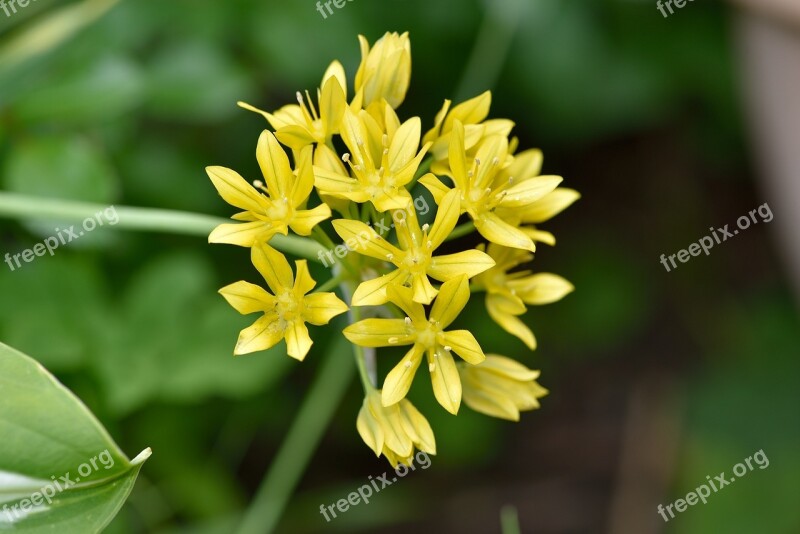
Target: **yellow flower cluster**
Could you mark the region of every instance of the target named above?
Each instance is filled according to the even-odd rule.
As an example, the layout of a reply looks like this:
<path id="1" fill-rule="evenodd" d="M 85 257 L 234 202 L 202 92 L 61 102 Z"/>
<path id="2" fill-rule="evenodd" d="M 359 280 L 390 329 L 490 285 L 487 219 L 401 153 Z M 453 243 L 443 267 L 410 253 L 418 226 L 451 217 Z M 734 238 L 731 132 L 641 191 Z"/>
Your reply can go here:
<path id="1" fill-rule="evenodd" d="M 535 382 L 540 373 L 504 356 L 486 355 L 472 332 L 450 328 L 475 292 L 485 291 L 487 310 L 494 321 L 533 350 L 537 341 L 520 317 L 528 306 L 557 301 L 573 289 L 569 282 L 553 274 L 516 270 L 532 260 L 537 242 L 555 245 L 553 235 L 536 227 L 565 209 L 580 196 L 573 190 L 560 187 L 561 177 L 541 175 L 542 155 L 537 149 L 516 153 L 517 139 L 508 139 L 514 124 L 508 119 L 487 119 L 492 99 L 488 92 L 453 107 L 447 100 L 424 137 L 419 116 L 401 122 L 396 110 L 405 99 L 411 76 L 411 48 L 408 34 L 387 33 L 372 46 L 360 36 L 362 58 L 354 82 L 354 97 L 349 101 L 345 68 L 335 60 L 326 71 L 315 95 L 297 93 L 298 102 L 270 113 L 241 102 L 240 106 L 264 116 L 274 132 L 263 131 L 255 153 L 263 176 L 251 184 L 231 169 L 209 166 L 207 174 L 223 199 L 241 211 L 212 232 L 208 241 L 251 248 L 251 260 L 271 291 L 241 280 L 219 291 L 240 314 L 261 313 L 260 319 L 240 333 L 235 355 L 265 350 L 285 339 L 288 355 L 302 361 L 313 345 L 306 324 L 325 325 L 338 315 L 349 311 L 344 334 L 353 344 L 366 396 L 356 426 L 366 444 L 393 464 L 410 462 L 416 449 L 435 454 L 434 433 L 424 416 L 406 398 L 420 364 L 425 358 L 436 400 L 449 412 L 456 415 L 463 400 L 472 409 L 496 417 L 518 421 L 520 411 L 535 409 L 547 391 Z M 306 260 L 298 260 L 294 271 L 280 249 L 316 261 L 324 249 L 336 247 L 330 228 L 351 252 L 316 293 Z M 410 346 L 378 388 L 374 348 Z M 418 183 L 430 192 L 438 208 L 432 222 L 420 224 L 410 191 Z M 454 252 L 440 252 L 444 242 L 476 232 L 489 244 Z M 393 220 L 392 231 L 379 233 L 372 228 L 385 228 Z M 326 289 L 338 288 L 344 301 Z M 341 215 L 328 223 L 334 212 Z"/>

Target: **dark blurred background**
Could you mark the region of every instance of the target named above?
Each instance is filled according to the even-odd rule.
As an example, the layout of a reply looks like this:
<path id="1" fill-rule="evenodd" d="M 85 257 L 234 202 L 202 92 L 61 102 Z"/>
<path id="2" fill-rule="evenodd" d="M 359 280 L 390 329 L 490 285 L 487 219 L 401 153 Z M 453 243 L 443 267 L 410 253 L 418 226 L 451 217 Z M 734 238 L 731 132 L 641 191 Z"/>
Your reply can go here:
<path id="1" fill-rule="evenodd" d="M 50 197 L 231 215 L 203 172 L 205 165 L 224 165 L 256 178 L 255 144 L 266 122 L 234 105 L 240 99 L 270 111 L 293 101 L 296 89 L 314 89 L 331 59 L 343 61 L 351 84 L 359 61 L 358 33 L 373 41 L 386 31 L 410 31 L 414 64 L 411 88 L 399 116 L 421 116 L 426 130 L 445 98 L 463 99 L 493 89 L 492 116 L 513 118 L 522 146 L 545 151 L 545 174 L 559 174 L 584 197 L 544 227 L 557 235 L 557 247 L 540 246 L 533 268 L 566 276 L 578 289 L 560 303 L 532 309 L 526 317 L 540 343 L 533 353 L 498 329 L 476 297 L 457 324 L 472 330 L 488 352 L 506 354 L 542 371 L 541 383 L 552 393 L 517 425 L 478 416 L 465 407 L 456 418 L 437 407 L 425 379 L 410 394 L 435 429 L 439 450 L 430 465 L 327 524 L 318 506 L 338 500 L 389 467 L 360 441 L 354 425 L 362 394 L 354 380 L 279 527 L 279 532 L 500 532 L 500 507 L 514 505 L 525 533 L 800 533 L 800 394 L 800 327 L 791 281 L 797 274 L 797 184 L 798 93 L 800 23 L 779 9 L 770 16 L 711 2 L 691 2 L 665 19 L 650 0 L 353 0 L 324 20 L 311 0 L 124 0 L 93 23 L 81 11 L 72 36 L 50 43 L 46 33 L 19 43 L 25 31 L 70 2 L 41 0 L 0 21 L 0 189 Z M 172 235 L 100 230 L 15 272 L 0 267 L 0 340 L 37 358 L 88 403 L 126 452 L 154 449 L 129 503 L 108 530 L 113 533 L 230 533 L 285 435 L 320 360 L 314 352 L 300 365 L 276 351 L 235 359 L 231 355 L 237 332 L 247 324 L 215 292 L 235 279 L 255 280 L 245 250 Z M 656 511 L 761 449 L 771 463 L 666 523 Z M 775 216 L 668 273 L 658 261 L 767 202 Z M 0 253 L 21 251 L 52 233 L 54 222 L 0 221 Z M 317 348 L 326 346 L 324 329 L 316 329 Z"/>

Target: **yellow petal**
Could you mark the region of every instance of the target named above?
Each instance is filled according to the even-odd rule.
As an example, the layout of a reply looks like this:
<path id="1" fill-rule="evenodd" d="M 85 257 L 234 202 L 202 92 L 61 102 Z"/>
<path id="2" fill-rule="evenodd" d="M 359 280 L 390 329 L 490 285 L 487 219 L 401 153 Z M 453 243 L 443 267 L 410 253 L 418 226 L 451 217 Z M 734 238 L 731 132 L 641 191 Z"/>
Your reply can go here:
<path id="1" fill-rule="evenodd" d="M 238 208 L 249 211 L 258 212 L 262 212 L 266 204 L 266 199 L 250 184 L 236 172 L 228 168 L 216 166 L 206 167 L 206 172 L 220 195 L 226 202 Z"/>
<path id="2" fill-rule="evenodd" d="M 298 151 L 310 146 L 317 141 L 305 125 L 299 125 L 291 124 L 282 127 L 276 130 L 275 135 L 278 141 L 296 151 Z M 270 189 L 271 194 L 274 191 Z M 273 194 L 277 196 L 274 192 Z"/>
<path id="3" fill-rule="evenodd" d="M 387 302 L 388 298 L 387 289 L 395 285 L 401 284 L 406 275 L 405 271 L 396 270 L 384 275 L 361 283 L 352 296 L 352 306 L 372 306 L 381 305 Z"/>
<path id="4" fill-rule="evenodd" d="M 310 235 L 314 227 L 323 221 L 331 217 L 331 209 L 325 204 L 321 204 L 310 210 L 300 210 L 296 211 L 289 225 L 293 231 L 299 235 L 304 236 Z"/>
<path id="5" fill-rule="evenodd" d="M 380 236 L 373 228 L 359 221 L 342 219 L 339 219 L 332 222 L 334 228 L 337 233 L 348 245 L 348 247 L 363 255 L 382 260 L 387 260 L 390 255 L 397 261 L 404 253 L 398 249 Z"/>
<path id="6" fill-rule="evenodd" d="M 543 155 L 540 149 L 529 149 L 515 156 L 514 161 L 501 172 L 502 176 L 498 178 L 503 181 L 507 181 L 508 177 L 512 177 L 516 180 L 525 180 L 529 178 L 538 176 L 541 170 L 543 159 Z"/>
<path id="7" fill-rule="evenodd" d="M 480 413 L 490 416 L 512 421 L 519 421 L 520 417 L 519 410 L 515 405 L 508 397 L 500 395 L 494 395 L 485 391 L 477 381 L 471 377 L 465 377 L 464 382 L 463 398 L 465 403 L 472 409 Z"/>
<path id="8" fill-rule="evenodd" d="M 430 304 L 432 300 L 436 297 L 438 291 L 430 282 L 426 274 L 422 273 L 417 273 L 412 276 L 413 300 L 418 303 L 425 304 Z"/>
<path id="9" fill-rule="evenodd" d="M 453 331 L 444 332 L 443 336 L 446 344 L 450 346 L 454 352 L 467 362 L 474 365 L 485 361 L 485 356 L 479 344 L 473 335 L 468 330 L 455 330 Z"/>
<path id="10" fill-rule="evenodd" d="M 391 406 L 382 406 L 379 398 L 375 395 L 373 403 L 376 410 L 380 410 L 381 415 L 378 419 L 382 426 L 385 438 L 385 448 L 389 449 L 394 453 L 401 457 L 407 457 L 413 454 L 414 447 L 412 439 L 405 431 L 403 426 L 399 408 L 396 404 Z"/>
<path id="11" fill-rule="evenodd" d="M 447 328 L 455 319 L 467 304 L 470 295 L 468 279 L 464 275 L 444 283 L 441 287 L 438 295 L 430 311 L 430 319 L 439 323 L 441 329 Z"/>
<path id="12" fill-rule="evenodd" d="M 264 278 L 272 291 L 276 295 L 285 290 L 293 287 L 293 276 L 291 267 L 285 257 L 282 253 L 267 245 L 254 246 L 251 251 L 251 261 L 259 272 Z"/>
<path id="13" fill-rule="evenodd" d="M 452 254 L 439 256 L 434 256 L 428 269 L 428 274 L 435 279 L 442 281 L 447 281 L 452 279 L 461 275 L 465 275 L 470 278 L 476 275 L 486 271 L 495 265 L 494 261 L 488 254 L 474 249 Z"/>
<path id="14" fill-rule="evenodd" d="M 244 281 L 240 281 L 221 288 L 219 292 L 234 309 L 242 314 L 248 314 L 260 311 L 265 312 L 273 308 L 275 301 L 275 297 L 259 286 Z"/>
<path id="15" fill-rule="evenodd" d="M 324 87 L 327 81 L 332 77 L 337 80 L 344 93 L 345 99 L 346 101 L 347 91 L 347 81 L 345 71 L 340 61 L 334 60 L 326 70 L 323 76 L 320 87 Z"/>
<path id="16" fill-rule="evenodd" d="M 503 312 L 498 306 L 496 300 L 487 297 L 486 301 L 487 311 L 494 321 L 506 331 L 524 342 L 530 350 L 535 350 L 537 346 L 536 338 L 531 330 L 519 319 L 514 315 Z"/>
<path id="17" fill-rule="evenodd" d="M 418 449 L 429 454 L 436 454 L 436 448 L 435 437 L 429 422 L 408 400 L 404 399 L 398 403 L 402 424 L 405 431 L 413 440 Z"/>
<path id="18" fill-rule="evenodd" d="M 452 138 L 449 149 L 449 162 L 452 173 L 452 177 L 457 189 L 462 191 L 466 191 L 468 182 L 467 171 L 468 173 L 464 143 L 464 128 L 461 122 L 456 120 L 453 127 Z"/>
<path id="19" fill-rule="evenodd" d="M 283 338 L 284 334 L 283 330 L 279 328 L 277 315 L 273 313 L 264 316 L 258 319 L 253 325 L 241 331 L 234 352 L 237 355 L 241 355 L 268 349 L 274 346 Z"/>
<path id="20" fill-rule="evenodd" d="M 336 153 L 329 147 L 325 145 L 320 145 L 315 148 L 313 157 L 314 161 L 314 166 L 334 174 L 343 176 L 347 176 L 348 172 L 344 165 Z"/>
<path id="21" fill-rule="evenodd" d="M 286 335 L 287 351 L 288 355 L 298 360 L 302 361 L 309 351 L 313 343 L 309 335 L 308 330 L 304 323 L 300 320 L 296 320 L 287 325 Z"/>
<path id="22" fill-rule="evenodd" d="M 306 296 L 304 300 L 305 308 L 303 317 L 308 323 L 316 325 L 322 325 L 326 324 L 334 317 L 348 310 L 348 306 L 333 293 L 314 293 Z"/>
<path id="23" fill-rule="evenodd" d="M 391 142 L 388 156 L 389 168 L 393 173 L 399 170 L 415 157 L 419 146 L 421 131 L 421 122 L 418 117 L 414 117 L 401 125 Z"/>
<path id="24" fill-rule="evenodd" d="M 346 172 L 332 171 L 322 167 L 314 166 L 315 185 L 320 192 L 326 194 L 339 194 L 353 191 L 358 185 L 358 181 L 350 177 Z"/>
<path id="25" fill-rule="evenodd" d="M 346 338 L 354 344 L 364 347 L 376 347 L 399 346 L 407 345 L 414 342 L 415 334 L 409 330 L 404 320 L 398 319 L 383 319 L 369 318 L 357 322 L 346 327 L 343 332 Z"/>
<path id="26" fill-rule="evenodd" d="M 368 406 L 368 399 L 365 398 L 357 418 L 357 429 L 363 441 L 375 452 L 376 456 L 380 456 L 382 450 L 384 445 L 384 436 L 383 431 L 379 423 L 372 415 Z"/>
<path id="27" fill-rule="evenodd" d="M 255 221 L 246 223 L 231 223 L 221 224 L 213 230 L 208 239 L 209 243 L 228 244 L 249 247 L 265 243 L 274 235 L 278 232 L 279 226 L 274 226 L 269 229 L 263 221 Z"/>
<path id="28" fill-rule="evenodd" d="M 520 229 L 502 220 L 495 213 L 485 213 L 480 218 L 475 220 L 475 226 L 479 233 L 488 240 L 494 243 L 508 247 L 528 250 L 535 253 L 535 245 L 531 239 Z"/>
<path id="29" fill-rule="evenodd" d="M 506 195 L 499 204 L 504 208 L 523 208 L 541 199 L 548 194 L 554 191 L 559 184 L 564 180 L 560 177 L 556 176 L 538 176 L 516 184 L 506 190 Z"/>
<path id="30" fill-rule="evenodd" d="M 313 189 L 315 180 L 313 169 L 313 147 L 309 145 L 304 148 L 299 152 L 297 164 L 297 177 L 292 186 L 290 195 L 290 199 L 292 207 L 297 208 L 304 205 Z"/>
<path id="31" fill-rule="evenodd" d="M 451 355 L 445 351 L 440 351 L 435 359 L 429 353 L 428 360 L 433 390 L 435 396 L 437 400 L 446 410 L 455 415 L 457 414 L 460 406 L 462 391 L 461 381 L 454 361 Z"/>
<path id="32" fill-rule="evenodd" d="M 441 127 L 452 103 L 451 100 L 446 99 L 440 111 L 436 114 L 433 128 L 426 133 L 423 139 L 423 143 L 434 142 L 440 135 L 441 131 Z M 441 156 L 436 156 L 437 158 L 446 157 L 446 152 Z"/>
<path id="33" fill-rule="evenodd" d="M 419 179 L 419 182 L 429 190 L 438 206 L 441 203 L 444 197 L 451 189 L 443 184 L 434 174 L 428 173 Z"/>
<path id="34" fill-rule="evenodd" d="M 298 300 L 302 299 L 304 295 L 316 286 L 316 283 L 311 276 L 308 268 L 308 264 L 307 260 L 296 260 L 295 264 L 296 266 L 296 273 L 294 279 L 293 293 Z"/>
<path id="35" fill-rule="evenodd" d="M 383 406 L 389 406 L 395 404 L 405 397 L 413 381 L 416 371 L 422 360 L 422 355 L 424 351 L 419 345 L 414 345 L 407 353 L 401 361 L 390 371 L 385 379 L 382 391 L 382 400 Z"/>
<path id="36" fill-rule="evenodd" d="M 557 275 L 548 273 L 539 273 L 522 279 L 510 281 L 508 286 L 517 291 L 520 298 L 526 303 L 530 305 L 542 305 L 556 302 L 574 290 L 574 286 L 565 279 Z"/>
<path id="37" fill-rule="evenodd" d="M 492 372 L 505 377 L 518 381 L 529 381 L 536 380 L 540 375 L 540 371 L 536 370 L 531 370 L 524 365 L 510 358 L 494 354 L 488 354 L 485 361 L 474 368 L 487 372 Z"/>
<path id="38" fill-rule="evenodd" d="M 460 205 L 460 193 L 456 190 L 450 190 L 442 199 L 438 204 L 438 210 L 428 238 L 431 243 L 430 249 L 434 250 L 438 248 L 451 233 L 457 224 L 459 216 L 461 212 Z"/>
<path id="39" fill-rule="evenodd" d="M 419 324 L 427 323 L 427 319 L 423 306 L 413 300 L 413 291 L 409 288 L 404 287 L 397 285 L 389 285 L 386 292 L 389 301 L 398 306 L 414 323 Z"/>
<path id="40" fill-rule="evenodd" d="M 344 112 L 347 106 L 345 90 L 336 76 L 328 78 L 322 87 L 319 104 L 320 106 L 320 116 L 323 128 L 326 134 L 326 137 L 339 132 Z"/>
<path id="41" fill-rule="evenodd" d="M 542 231 L 532 227 L 522 227 L 521 230 L 527 235 L 535 242 L 541 242 L 551 246 L 555 246 L 556 242 L 555 236 L 551 232 Z"/>
<path id="42" fill-rule="evenodd" d="M 580 198 L 581 194 L 574 190 L 566 188 L 558 188 L 532 205 L 525 207 L 521 213 L 522 221 L 526 223 L 540 223 L 548 220 L 558 214 Z"/>
<path id="43" fill-rule="evenodd" d="M 273 199 L 288 199 L 294 177 L 287 155 L 273 134 L 265 129 L 259 139 L 256 153 L 258 162 L 269 192 Z"/>

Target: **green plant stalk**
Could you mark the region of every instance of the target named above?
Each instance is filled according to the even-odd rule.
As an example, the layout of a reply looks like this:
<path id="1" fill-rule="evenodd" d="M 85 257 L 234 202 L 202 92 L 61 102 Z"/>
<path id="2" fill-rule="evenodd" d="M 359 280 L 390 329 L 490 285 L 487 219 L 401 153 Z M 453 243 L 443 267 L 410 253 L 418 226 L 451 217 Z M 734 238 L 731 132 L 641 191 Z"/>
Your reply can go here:
<path id="1" fill-rule="evenodd" d="M 231 221 L 221 218 L 202 214 L 169 210 L 120 206 L 113 206 L 118 216 L 118 222 L 113 228 L 207 237 L 217 225 Z M 92 218 L 110 207 L 105 205 L 0 192 L 0 216 L 25 220 L 58 220 L 79 222 L 88 218 Z M 270 239 L 270 245 L 281 251 L 321 263 L 320 257 L 326 250 L 323 246 L 310 239 L 296 236 L 284 236 L 279 234 Z"/>
<path id="2" fill-rule="evenodd" d="M 456 227 L 447 237 L 444 241 L 450 241 L 462 237 L 471 233 L 475 230 L 474 221 L 470 221 L 462 224 Z"/>
<path id="3" fill-rule="evenodd" d="M 247 511 L 238 530 L 238 534 L 261 534 L 274 532 L 286 506 L 323 434 L 341 401 L 352 378 L 353 366 L 343 354 L 349 352 L 345 338 L 341 337 L 330 346 L 325 359 L 284 441 L 258 491 Z"/>

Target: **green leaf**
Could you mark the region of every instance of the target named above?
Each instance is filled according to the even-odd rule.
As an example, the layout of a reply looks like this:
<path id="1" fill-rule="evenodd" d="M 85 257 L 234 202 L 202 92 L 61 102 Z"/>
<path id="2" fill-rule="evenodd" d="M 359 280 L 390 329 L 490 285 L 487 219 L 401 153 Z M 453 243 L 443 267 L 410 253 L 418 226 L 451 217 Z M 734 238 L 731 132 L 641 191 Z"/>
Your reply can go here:
<path id="1" fill-rule="evenodd" d="M 33 359 L 0 343 L 0 434 L 2 441 L 0 452 L 0 530 L 11 529 L 16 533 L 72 532 L 99 533 L 118 512 L 132 489 L 142 464 L 152 454 L 148 448 L 132 461 L 126 457 L 99 422 L 79 400 Z"/>

